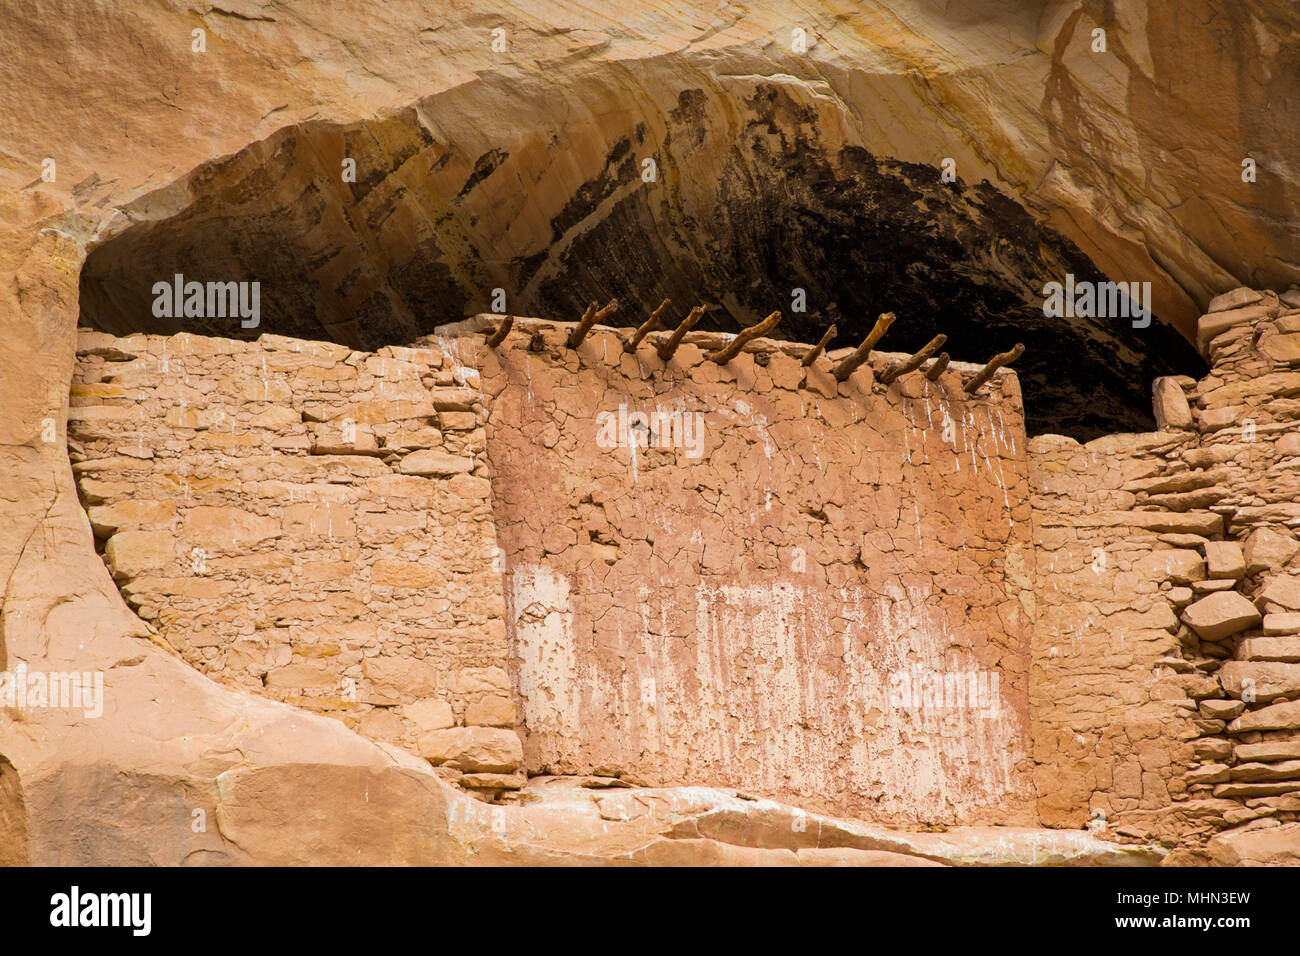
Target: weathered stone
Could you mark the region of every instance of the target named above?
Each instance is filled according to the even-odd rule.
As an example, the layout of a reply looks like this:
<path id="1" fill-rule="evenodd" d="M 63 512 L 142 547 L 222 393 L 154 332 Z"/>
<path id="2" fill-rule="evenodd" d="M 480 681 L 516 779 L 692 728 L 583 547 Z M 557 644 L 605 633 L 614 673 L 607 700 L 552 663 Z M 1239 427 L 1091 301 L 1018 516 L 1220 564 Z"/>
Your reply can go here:
<path id="1" fill-rule="evenodd" d="M 1300 692 L 1300 664 L 1265 661 L 1226 661 L 1217 673 L 1218 679 L 1226 692 L 1233 696 L 1242 696 L 1243 681 L 1253 680 L 1256 699 L 1263 703 L 1281 696 L 1293 697 Z"/>
<path id="2" fill-rule="evenodd" d="M 1244 709 L 1244 705 L 1241 701 L 1207 700 L 1200 700 L 1198 705 L 1201 713 L 1208 718 L 1213 719 L 1229 720 L 1239 715 Z"/>
<path id="3" fill-rule="evenodd" d="M 1263 298 L 1262 294 L 1247 287 L 1242 286 L 1220 294 L 1211 299 L 1206 309 L 1207 313 L 1213 313 L 1237 309 L 1260 302 Z"/>
<path id="4" fill-rule="evenodd" d="M 467 725 L 478 725 L 494 727 L 514 727 L 516 723 L 516 711 L 513 701 L 506 695 L 489 695 L 469 704 L 465 713 L 465 721 Z"/>
<path id="5" fill-rule="evenodd" d="M 1235 755 L 1239 761 L 1257 761 L 1300 760 L 1300 740 L 1275 740 L 1251 744 L 1247 743 L 1238 743 L 1235 747 Z"/>
<path id="6" fill-rule="evenodd" d="M 1270 528 L 1260 528 L 1253 531 L 1244 543 L 1243 550 L 1247 566 L 1247 573 L 1256 574 L 1264 570 L 1279 569 L 1285 566 L 1300 547 L 1300 542 L 1288 531 L 1283 531 Z"/>
<path id="7" fill-rule="evenodd" d="M 1216 579 L 1238 579 L 1245 575 L 1246 565 L 1241 544 L 1234 541 L 1211 541 L 1204 545 L 1208 577 Z"/>
<path id="8" fill-rule="evenodd" d="M 1227 729 L 1229 733 L 1242 733 L 1267 730 L 1293 730 L 1300 729 L 1300 701 L 1290 701 L 1269 705 L 1242 715 L 1228 724 Z"/>
<path id="9" fill-rule="evenodd" d="M 1260 319 L 1268 316 L 1270 310 L 1264 305 L 1252 305 L 1212 312 L 1202 316 L 1198 321 L 1197 330 L 1197 345 L 1203 354 L 1207 353 L 1209 343 L 1216 337 L 1234 326 L 1252 324 Z"/>
<path id="10" fill-rule="evenodd" d="M 1180 619 L 1205 640 L 1218 640 L 1257 626 L 1262 620 L 1259 610 L 1248 600 L 1237 592 L 1218 592 L 1201 599 L 1184 608 Z"/>
<path id="11" fill-rule="evenodd" d="M 280 534 L 280 524 L 276 519 L 251 513 L 242 509 L 232 507 L 198 506 L 187 510 L 183 524 L 185 537 L 191 543 L 213 549 L 235 549 L 253 546 Z"/>
<path id="12" fill-rule="evenodd" d="M 523 750 L 518 736 L 514 731 L 477 727 L 462 727 L 428 732 L 419 738 L 419 754 L 436 764 L 446 764 L 467 772 L 509 773 L 517 769 L 523 762 Z"/>
<path id="13" fill-rule="evenodd" d="M 439 476 L 443 477 L 470 472 L 474 468 L 472 459 L 453 455 L 438 449 L 422 449 L 410 453 L 401 460 L 400 469 L 403 474 L 422 476 Z"/>
<path id="14" fill-rule="evenodd" d="M 1254 782 L 1270 782 L 1290 780 L 1300 780 L 1300 760 L 1286 760 L 1272 763 L 1238 763 L 1231 768 L 1231 779 L 1235 781 Z"/>
<path id="15" fill-rule="evenodd" d="M 1153 400 L 1153 410 L 1158 430 L 1191 428 L 1193 424 L 1192 413 L 1184 390 L 1170 377 L 1157 377 L 1152 384 Z"/>
<path id="16" fill-rule="evenodd" d="M 1251 831 L 1233 830 L 1215 835 L 1207 844 L 1206 851 L 1212 862 L 1222 866 L 1294 866 L 1300 863 L 1300 824 L 1292 823 L 1264 831 L 1259 830 Z"/>
<path id="17" fill-rule="evenodd" d="M 1293 636 L 1281 637 L 1266 637 L 1243 638 L 1238 648 L 1237 657 L 1244 661 L 1300 662 L 1300 637 Z M 1267 626 L 1268 615 L 1264 619 Z"/>
<path id="18" fill-rule="evenodd" d="M 137 577 L 147 571 L 164 568 L 173 560 L 175 553 L 175 540 L 171 533 L 163 531 L 121 531 L 109 538 L 105 546 L 105 561 L 115 577 L 120 579 Z"/>
<path id="19" fill-rule="evenodd" d="M 1258 599 L 1266 611 L 1272 612 L 1279 611 L 1293 612 L 1300 611 L 1300 575 L 1277 575 L 1266 580 Z"/>
<path id="20" fill-rule="evenodd" d="M 1272 636 L 1291 635 L 1300 633 L 1300 612 L 1273 612 L 1264 614 L 1262 626 L 1265 635 Z"/>

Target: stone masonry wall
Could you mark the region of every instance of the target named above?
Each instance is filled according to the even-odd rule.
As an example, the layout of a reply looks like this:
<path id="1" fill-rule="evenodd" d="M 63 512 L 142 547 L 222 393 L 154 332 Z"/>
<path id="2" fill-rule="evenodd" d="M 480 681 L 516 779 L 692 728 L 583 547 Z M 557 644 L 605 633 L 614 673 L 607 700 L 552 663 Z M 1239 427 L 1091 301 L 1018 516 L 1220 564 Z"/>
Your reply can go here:
<path id="1" fill-rule="evenodd" d="M 571 326 L 519 320 L 503 347 L 481 351 L 498 535 L 506 557 L 512 659 L 529 773 L 613 774 L 644 783 L 731 785 L 817 807 L 910 824 L 1032 821 L 1026 689 L 1033 561 L 1022 409 L 1015 375 L 1001 374 L 973 400 L 960 390 L 974 368 L 956 364 L 935 384 L 914 372 L 885 387 L 866 366 L 837 388 L 826 357 L 806 372 L 795 357 L 808 348 L 761 341 L 722 367 L 704 356 L 726 338 L 694 333 L 665 366 L 652 346 L 667 333 L 652 335 L 633 356 L 622 352 L 622 335 L 598 328 L 574 351 L 563 344 Z M 958 677 L 984 687 L 959 703 L 953 690 Z M 902 356 L 875 354 L 875 370 Z"/>
<path id="2" fill-rule="evenodd" d="M 1300 528 L 1300 289 L 1281 295 L 1238 289 L 1214 299 L 1198 327 L 1198 343 L 1211 361 L 1211 374 L 1188 391 L 1189 407 L 1176 412 L 1198 436 L 1198 447 L 1184 458 L 1217 492 L 1211 508 L 1225 518 L 1225 540 L 1206 547 L 1203 580 L 1191 587 L 1209 595 L 1184 608 L 1184 657 L 1217 678 L 1212 690 L 1200 703 L 1204 735 L 1195 742 L 1198 764 L 1187 776 L 1190 791 L 1227 806 L 1213 824 L 1221 831 L 1205 847 L 1210 861 L 1232 865 L 1257 856 L 1261 840 L 1286 851 L 1300 845 L 1300 560 L 1296 531 Z"/>
<path id="3" fill-rule="evenodd" d="M 1215 299 L 1199 323 L 1198 344 L 1211 361 L 1211 373 L 1199 382 L 1183 377 L 1158 379 L 1152 384 L 1157 434 L 1108 436 L 1083 446 L 1058 436 L 1040 436 L 1029 443 L 1039 580 L 1031 702 L 1040 817 L 1047 825 L 1092 825 L 1122 839 L 1156 839 L 1179 848 L 1170 861 L 1233 863 L 1260 858 L 1259 834 L 1279 845 L 1300 845 L 1300 703 L 1300 539 L 1300 370 L 1300 289 L 1281 296 L 1238 288 Z"/>
<path id="4" fill-rule="evenodd" d="M 386 348 L 372 355 L 331 344 L 264 336 L 254 343 L 184 335 L 114 337 L 83 331 L 71 396 L 69 441 L 78 487 L 106 561 L 131 606 L 156 628 L 158 639 L 208 676 L 338 718 L 367 736 L 422 753 L 467 786 L 494 791 L 521 785 L 519 744 L 507 667 L 503 591 L 496 550 L 477 376 L 440 348 Z"/>
<path id="5" fill-rule="evenodd" d="M 206 674 L 341 719 L 365 735 L 416 751 L 488 799 L 523 785 L 524 771 L 740 787 L 817 808 L 899 823 L 1034 822 L 1177 846 L 1176 861 L 1231 863 L 1257 855 L 1252 839 L 1300 839 L 1300 299 L 1240 290 L 1216 298 L 1199 331 L 1213 370 L 1204 380 L 1158 379 L 1152 387 L 1159 432 L 1078 442 L 1050 434 L 1025 441 L 1016 378 L 1003 373 L 973 401 L 959 391 L 971 368 L 956 364 L 934 384 L 915 372 L 883 387 L 876 376 L 895 356 L 881 354 L 840 387 L 827 372 L 836 355 L 802 369 L 802 346 L 760 340 L 723 367 L 704 357 L 726 337 L 694 333 L 666 366 L 655 355 L 656 334 L 627 356 L 621 333 L 598 327 L 576 351 L 563 345 L 571 326 L 523 319 L 501 348 L 487 349 L 477 319 L 412 347 L 369 353 L 269 336 L 251 344 L 211 338 L 82 334 L 68 433 L 78 486 L 109 568 L 158 639 Z"/>
<path id="6" fill-rule="evenodd" d="M 1038 436 L 1030 441 L 1031 480 L 1037 559 L 1036 623 L 1030 691 L 1039 818 L 1048 826 L 1084 827 L 1124 839 L 1176 841 L 1197 815 L 1214 811 L 1188 802 L 1182 777 L 1192 760 L 1189 739 L 1197 735 L 1195 697 L 1211 692 L 1213 680 L 1178 661 L 1176 600 L 1196 574 L 1199 546 L 1223 529 L 1219 515 L 1185 508 L 1179 492 L 1195 484 L 1179 454 L 1193 443 L 1192 436 L 1172 430 L 1147 434 L 1106 436 L 1083 445 L 1062 436 Z"/>

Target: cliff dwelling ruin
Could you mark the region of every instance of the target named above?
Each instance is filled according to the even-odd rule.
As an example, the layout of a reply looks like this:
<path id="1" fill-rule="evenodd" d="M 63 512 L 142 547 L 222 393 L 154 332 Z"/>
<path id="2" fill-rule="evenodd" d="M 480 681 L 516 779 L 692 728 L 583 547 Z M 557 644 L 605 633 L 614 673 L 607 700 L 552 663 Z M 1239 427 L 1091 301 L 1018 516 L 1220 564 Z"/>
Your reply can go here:
<path id="1" fill-rule="evenodd" d="M 15 864 L 637 864 L 1174 865 L 1294 863 L 1300 848 L 1300 300 L 1294 169 L 1278 126 L 1297 121 L 1296 8 L 1269 2 L 1212 26 L 1182 24 L 1168 4 L 971 4 L 971 21 L 904 3 L 830 15 L 800 53 L 783 18 L 766 12 L 692 29 L 648 8 L 627 24 L 525 30 L 507 59 L 478 43 L 498 23 L 427 15 L 396 3 L 363 53 L 313 33 L 282 47 L 285 21 L 205 14 L 194 23 L 227 59 L 196 65 L 141 38 L 142 49 L 183 76 L 184 143 L 129 159 L 67 144 L 56 180 L 4 184 L 11 374 L 0 673 L 98 674 L 97 712 L 0 696 L 0 859 Z M 1212 49 L 1241 94 L 1232 111 L 1172 49 Z M 125 116 L 119 152 L 178 124 L 156 103 Z M 76 136 L 25 108 L 13 124 L 64 145 Z M 160 9 L 150 29 L 102 15 L 126 38 L 190 27 Z M 149 80 L 133 65 L 123 100 L 150 105 Z M 1242 149 L 1258 159 L 1258 181 L 1242 178 Z M 6 157 L 37 149 L 17 132 Z"/>

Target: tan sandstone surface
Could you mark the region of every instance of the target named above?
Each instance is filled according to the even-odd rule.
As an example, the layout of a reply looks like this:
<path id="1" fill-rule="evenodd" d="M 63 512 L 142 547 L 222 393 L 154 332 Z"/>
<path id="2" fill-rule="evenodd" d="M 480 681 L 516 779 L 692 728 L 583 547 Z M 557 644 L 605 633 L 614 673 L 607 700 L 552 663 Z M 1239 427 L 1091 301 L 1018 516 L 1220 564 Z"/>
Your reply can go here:
<path id="1" fill-rule="evenodd" d="M 1079 831 L 1101 811 L 1110 839 L 1190 847 L 1172 862 L 1291 862 L 1299 785 L 1288 745 L 1296 728 L 1293 647 L 1256 643 L 1300 634 L 1294 567 L 1296 302 L 1253 293 L 1197 322 L 1215 293 L 1241 284 L 1282 289 L 1300 277 L 1290 252 L 1297 184 L 1280 162 L 1295 123 L 1264 108 L 1294 86 L 1294 49 L 1271 39 L 1296 27 L 1293 4 L 1228 11 L 1207 34 L 1181 4 L 970 3 L 941 19 L 920 4 L 824 5 L 800 12 L 643 4 L 601 14 L 562 3 L 508 5 L 486 20 L 468 5 L 243 3 L 208 6 L 37 4 L 3 12 L 0 100 L 0 320 L 3 324 L 0 667 L 103 672 L 103 716 L 9 708 L 0 713 L 0 860 L 6 863 L 893 863 L 1156 863 L 1164 849 L 1126 849 Z M 735 778 L 717 749 L 682 759 L 653 741 L 627 767 L 631 782 L 688 784 L 692 775 L 877 820 L 1030 824 L 935 834 L 896 831 L 718 791 L 525 785 L 522 770 L 603 776 L 599 738 L 563 740 L 565 713 L 525 694 L 509 641 L 523 591 L 468 588 L 445 608 L 412 591 L 502 547 L 511 565 L 550 551 L 543 529 L 512 523 L 510 490 L 489 505 L 481 483 L 528 468 L 508 442 L 494 460 L 486 421 L 487 405 L 433 403 L 433 360 L 339 353 L 333 360 L 411 362 L 414 376 L 355 403 L 396 403 L 354 420 L 370 454 L 326 428 L 344 409 L 277 419 L 270 387 L 213 377 L 225 400 L 151 402 L 159 366 L 140 365 L 138 381 L 107 382 L 95 367 L 158 353 L 92 337 L 78 358 L 79 276 L 88 254 L 130 226 L 183 212 L 197 190 L 190 171 L 307 121 L 381 125 L 408 109 L 374 147 L 381 160 L 399 152 L 401 131 L 429 122 L 448 148 L 449 178 L 464 181 L 513 119 L 453 95 L 436 121 L 413 105 L 473 81 L 536 97 L 557 82 L 635 102 L 668 80 L 705 91 L 711 115 L 775 82 L 794 109 L 822 109 L 817 127 L 831 146 L 867 143 L 878 157 L 931 165 L 950 155 L 971 180 L 987 179 L 1098 262 L 1153 282 L 1165 317 L 1209 353 L 1212 376 L 1157 389 L 1158 433 L 1089 442 L 1019 435 L 1006 471 L 978 486 L 976 534 L 988 537 L 1006 512 L 1049 516 L 997 534 L 995 566 L 953 582 L 958 601 L 975 594 L 985 626 L 955 641 L 960 652 L 1005 666 L 1006 726 L 941 728 L 977 759 L 996 744 L 1010 747 L 1006 771 L 973 783 L 977 806 L 948 807 L 940 787 L 912 802 L 900 789 L 908 765 L 823 754 L 810 783 L 781 778 L 811 743 L 754 740 L 768 725 L 743 726 Z M 581 529 L 587 569 L 627 573 L 600 548 L 637 551 L 636 516 L 619 514 L 606 541 L 577 500 L 552 574 L 572 573 Z M 465 241 L 488 247 L 510 233 L 521 258 L 546 249 L 557 210 L 522 204 Z M 308 607 L 364 555 L 372 599 L 332 632 L 315 628 Z M 893 453 L 920 395 L 906 378 L 884 395 L 868 389 Z M 153 498 L 104 485 L 181 478 L 209 481 L 208 500 L 163 514 L 174 491 Z M 598 167 L 628 123 L 597 118 L 568 142 L 580 167 Z M 900 581 L 960 526 L 933 489 L 924 518 L 936 537 L 898 555 Z M 334 497 L 302 503 L 266 489 L 273 515 L 221 497 L 224 480 L 234 498 L 260 496 L 244 482 L 334 486 Z M 581 720 L 630 719 L 605 672 L 589 683 Z M 195 588 L 194 548 L 229 582 L 263 572 L 274 589 Z M 402 262 L 428 231 L 399 222 L 369 262 Z M 854 563 L 852 540 L 821 533 L 827 588 Z M 457 499 L 438 511 L 477 551 L 445 548 L 419 495 Z M 843 798 L 866 774 L 894 804 L 878 818 Z M 431 617 L 473 647 L 422 645 L 408 626 Z M 1121 55 L 1102 62 L 1080 52 L 1095 22 L 1111 28 Z M 550 169 L 562 199 L 580 190 L 583 174 L 535 157 L 534 173 Z M 295 474 L 239 473 L 241 456 L 293 459 Z M 425 482 L 410 500 L 375 512 L 367 487 L 410 488 Z M 854 728 L 862 713 L 828 698 L 815 715 Z M 787 53 L 793 18 L 819 40 L 806 58 Z M 1243 149 L 1270 175 L 1240 195 Z M 409 445 L 396 405 L 426 402 Z M 363 267 L 344 308 L 363 303 L 376 287 Z M 510 61 L 493 57 L 491 29 L 510 27 Z M 115 431 L 126 412 L 86 413 L 89 408 L 143 409 L 129 436 Z M 355 334 L 327 311 L 313 339 Z M 533 429 L 508 390 L 501 420 Z M 214 643 L 173 641 L 199 618 Z M 797 500 L 798 478 L 773 472 L 763 478 Z M 189 470 L 169 472 L 159 451 L 168 439 Z M 535 360 L 521 355 L 513 368 L 481 367 L 484 385 Z M 145 456 L 142 427 L 174 430 Z M 358 347 L 280 342 L 279 353 Z M 849 414 L 844 441 L 873 441 Z M 625 648 L 604 648 L 597 662 L 635 660 Z M 295 594 L 304 564 L 319 594 Z M 207 52 L 191 52 L 193 29 L 206 29 Z M 43 158 L 57 160 L 57 179 L 41 181 Z M 697 730 L 681 715 L 667 741 Z M 741 539 L 760 568 L 759 535 Z M 461 276 L 486 294 L 492 275 Z M 532 685 L 573 684 L 564 671 Z M 896 115 L 943 119 L 899 126 Z M 785 588 L 774 576 L 742 587 Z M 475 759 L 493 741 L 503 759 Z M 731 507 L 754 509 L 750 488 Z M 422 330 L 462 316 L 433 315 Z M 414 291 L 398 311 L 419 312 Z M 979 135 L 939 136 L 952 125 Z"/>

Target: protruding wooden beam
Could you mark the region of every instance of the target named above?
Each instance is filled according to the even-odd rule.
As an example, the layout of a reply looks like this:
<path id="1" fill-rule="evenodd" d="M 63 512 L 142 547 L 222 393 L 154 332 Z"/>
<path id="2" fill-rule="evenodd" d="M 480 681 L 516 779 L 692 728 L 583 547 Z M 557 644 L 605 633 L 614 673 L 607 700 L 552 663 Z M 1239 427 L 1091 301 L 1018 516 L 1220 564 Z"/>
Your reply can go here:
<path id="1" fill-rule="evenodd" d="M 745 344 L 756 338 L 763 336 L 779 323 L 781 316 L 780 311 L 774 311 L 758 324 L 744 329 L 735 335 L 731 342 L 722 348 L 710 354 L 708 358 L 717 364 L 724 365 L 741 352 Z"/>
<path id="2" fill-rule="evenodd" d="M 706 307 L 698 306 L 693 309 L 672 334 L 669 339 L 659 345 L 657 353 L 662 361 L 667 362 L 676 351 L 685 335 L 690 331 L 703 315 Z"/>
<path id="3" fill-rule="evenodd" d="M 860 366 L 866 361 L 871 350 L 880 340 L 896 318 L 895 313 L 889 312 L 880 315 L 871 331 L 858 348 L 851 354 L 841 361 L 834 371 L 834 376 L 837 381 L 843 382 Z"/>
<path id="4" fill-rule="evenodd" d="M 585 337 L 596 320 L 598 306 L 596 302 L 591 302 L 576 326 L 571 331 L 566 341 L 567 346 L 572 349 L 577 347 Z"/>
<path id="5" fill-rule="evenodd" d="M 887 385 L 899 377 L 919 368 L 926 361 L 946 342 L 946 334 L 939 334 L 932 339 L 920 350 L 902 362 L 894 363 L 880 373 L 878 380 L 883 384 Z"/>
<path id="6" fill-rule="evenodd" d="M 514 315 L 507 315 L 505 319 L 501 321 L 498 327 L 487 339 L 486 344 L 491 348 L 495 348 L 502 344 L 509 333 L 513 325 L 514 319 Z"/>
<path id="7" fill-rule="evenodd" d="M 600 322 L 609 315 L 617 311 L 619 307 L 619 301 L 615 298 L 609 301 L 605 306 L 597 311 L 595 318 L 596 323 Z"/>
<path id="8" fill-rule="evenodd" d="M 627 353 L 634 353 L 641 342 L 649 332 L 658 327 L 661 315 L 670 303 L 670 300 L 666 298 L 654 311 L 646 322 L 637 328 L 631 339 L 624 344 L 623 351 Z"/>
<path id="9" fill-rule="evenodd" d="M 538 330 L 533 333 L 528 346 L 528 350 L 532 352 L 541 352 L 544 347 L 544 338 L 542 330 Z"/>
<path id="10" fill-rule="evenodd" d="M 1024 344 L 1016 343 L 1012 349 L 994 356 L 989 361 L 964 387 L 964 391 L 969 394 L 975 394 L 981 386 L 991 379 L 998 369 L 1018 359 L 1024 352 Z"/>
<path id="11" fill-rule="evenodd" d="M 836 326 L 833 323 L 827 330 L 819 341 L 809 352 L 805 354 L 801 361 L 801 365 L 805 367 L 811 366 L 821 354 L 824 350 L 826 345 L 834 338 L 837 332 Z"/>
<path id="12" fill-rule="evenodd" d="M 950 358 L 947 352 L 941 352 L 930 366 L 925 373 L 927 379 L 935 382 L 948 366 Z"/>

